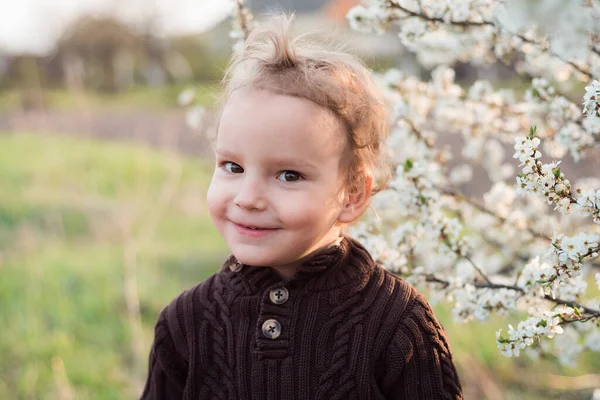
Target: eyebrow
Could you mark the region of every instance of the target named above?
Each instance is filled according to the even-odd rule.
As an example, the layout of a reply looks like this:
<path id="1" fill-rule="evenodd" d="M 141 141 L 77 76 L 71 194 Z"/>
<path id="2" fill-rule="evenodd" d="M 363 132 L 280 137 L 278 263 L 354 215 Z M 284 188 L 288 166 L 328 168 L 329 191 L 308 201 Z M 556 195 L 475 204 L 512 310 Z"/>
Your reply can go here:
<path id="1" fill-rule="evenodd" d="M 317 169 L 317 167 L 312 163 L 303 159 L 289 158 L 278 158 L 274 157 L 268 159 L 267 162 L 272 165 L 277 167 L 286 168 L 290 168 L 290 167 L 302 169 Z M 216 153 L 221 157 L 226 158 L 237 159 L 241 158 L 238 154 L 224 149 L 216 149 Z"/>
<path id="2" fill-rule="evenodd" d="M 238 158 L 238 156 L 236 153 L 223 149 L 218 149 L 218 147 L 215 151 L 216 154 L 222 157 L 227 158 Z"/>

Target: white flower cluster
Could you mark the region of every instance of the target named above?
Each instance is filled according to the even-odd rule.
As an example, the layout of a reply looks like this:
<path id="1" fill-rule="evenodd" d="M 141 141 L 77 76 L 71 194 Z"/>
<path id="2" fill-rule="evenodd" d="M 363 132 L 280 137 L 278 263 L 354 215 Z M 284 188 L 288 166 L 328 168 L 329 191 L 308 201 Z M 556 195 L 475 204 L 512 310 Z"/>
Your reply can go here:
<path id="1" fill-rule="evenodd" d="M 548 295 L 554 298 L 559 298 L 566 301 L 578 301 L 584 294 L 588 286 L 581 273 L 582 263 L 577 263 L 568 267 L 566 264 L 554 265 L 548 260 L 540 261 L 540 257 L 536 256 L 529 261 L 524 267 L 518 281 L 519 285 L 528 293 L 543 296 Z M 553 245 L 551 250 L 556 250 Z"/>
<path id="2" fill-rule="evenodd" d="M 586 190 L 578 190 L 579 195 L 577 199 L 577 204 L 574 205 L 574 208 L 583 213 L 591 215 L 595 223 L 600 224 L 600 189 L 596 190 L 591 188 Z"/>
<path id="3" fill-rule="evenodd" d="M 492 312 L 507 315 L 509 310 L 514 310 L 516 307 L 516 303 L 519 293 L 515 290 L 503 288 L 501 289 L 477 288 L 471 284 L 465 284 L 464 286 L 453 291 L 452 294 L 455 304 L 452 311 L 455 321 L 466 322 L 474 318 L 481 320 L 487 319 Z"/>
<path id="4" fill-rule="evenodd" d="M 591 84 L 585 87 L 586 92 L 584 96 L 583 107 L 583 111 L 587 116 L 590 120 L 596 121 L 600 120 L 600 81 L 594 80 Z"/>
<path id="5" fill-rule="evenodd" d="M 571 206 L 572 200 L 570 183 L 558 167 L 560 161 L 552 162 L 548 164 L 543 164 L 538 160 L 542 155 L 538 148 L 540 144 L 540 139 L 534 136 L 536 130 L 532 128 L 529 136 L 525 138 L 515 138 L 514 153 L 513 158 L 518 158 L 521 163 L 522 172 L 517 178 L 517 184 L 519 189 L 519 193 L 532 193 L 543 195 L 549 204 L 555 203 L 555 209 L 563 214 L 571 212 Z"/>
<path id="6" fill-rule="evenodd" d="M 512 93 L 495 91 L 488 82 L 479 81 L 466 92 L 454 82 L 454 72 L 446 68 L 438 68 L 432 72 L 432 81 L 424 82 L 393 69 L 381 77 L 382 85 L 394 105 L 394 123 L 388 142 L 391 159 L 397 166 L 390 188 L 374 197 L 373 206 L 378 215 L 377 224 L 370 218 L 365 224 L 377 225 L 377 229 L 362 234 L 361 240 L 373 242 L 366 247 L 387 260 L 388 268 L 403 274 L 410 283 L 419 285 L 428 283 L 436 290 L 430 295 L 438 299 L 449 298 L 454 300 L 454 315 L 457 320 L 485 319 L 492 313 L 502 313 L 515 308 L 516 299 L 524 293 L 530 306 L 537 305 L 547 295 L 555 295 L 566 301 L 578 300 L 586 290 L 586 281 L 572 273 L 562 275 L 548 262 L 529 265 L 523 270 L 520 289 L 498 288 L 477 288 L 473 282 L 481 282 L 482 275 L 469 263 L 460 262 L 468 253 L 485 274 L 501 271 L 511 259 L 519 259 L 528 245 L 527 255 L 543 252 L 530 230 L 553 231 L 560 228 L 559 220 L 551 216 L 538 218 L 543 206 L 535 196 L 517 205 L 515 189 L 504 182 L 513 169 L 505 163 L 503 141 L 490 138 L 499 131 L 515 132 L 523 128 L 522 118 L 541 109 L 539 105 L 516 104 Z M 467 158 L 476 159 L 488 170 L 495 185 L 484 195 L 485 207 L 495 215 L 473 213 L 473 209 L 438 191 L 449 182 L 455 183 L 464 182 L 464 178 L 453 170 L 444 177 L 444 163 L 449 157 L 433 145 L 437 139 L 436 131 L 449 127 L 463 134 Z M 558 162 L 545 165 L 541 163 L 540 139 L 532 136 L 517 142 L 515 158 L 521 158 L 525 173 L 532 174 L 531 192 L 548 193 L 545 199 L 551 203 L 571 194 L 570 184 L 558 168 Z M 569 114 L 569 118 L 576 118 L 577 111 L 571 102 L 563 103 L 546 81 L 538 80 L 536 84 L 542 96 L 548 96 L 551 110 L 544 113 Z M 478 234 L 469 236 L 468 243 L 462 235 L 463 223 L 447 216 L 457 212 L 463 215 L 462 221 L 470 221 L 469 229 L 477 228 Z M 486 238 L 503 247 L 502 255 L 493 252 Z M 393 265 L 389 255 L 398 252 L 401 256 L 400 267 Z M 470 168 L 465 164 L 456 171 L 469 177 Z M 573 204 L 568 197 L 562 204 L 568 211 Z M 512 124 L 500 125 L 510 119 Z M 470 120 L 471 115 L 481 116 Z"/>
<path id="7" fill-rule="evenodd" d="M 520 351 L 540 340 L 544 336 L 551 338 L 558 334 L 563 334 L 563 328 L 560 326 L 561 320 L 554 312 L 548 311 L 541 317 L 531 317 L 524 321 L 519 322 L 516 329 L 511 325 L 508 325 L 507 337 L 502 336 L 502 328 L 496 332 L 496 337 L 497 345 L 503 355 L 507 357 L 515 356 L 519 356 Z"/>
<path id="8" fill-rule="evenodd" d="M 523 70 L 536 75 L 543 64 L 547 73 L 557 75 L 570 58 L 586 59 L 589 51 L 587 44 L 598 13 L 594 17 L 589 8 L 584 2 L 573 2 L 566 6 L 559 0 L 539 0 L 533 8 L 530 2 L 519 1 L 479 0 L 442 1 L 436 0 L 370 0 L 366 6 L 357 6 L 348 12 L 351 27 L 362 32 L 382 32 L 398 26 L 401 43 L 415 53 L 422 64 L 428 66 L 450 64 L 456 61 L 479 63 L 488 63 L 498 59 L 508 62 L 517 53 L 525 54 Z M 550 49 L 545 45 L 550 41 Z"/>
<path id="9" fill-rule="evenodd" d="M 556 268 L 558 268 L 557 273 L 558 280 L 563 280 L 567 277 L 578 276 L 582 267 L 582 263 L 585 258 L 598 258 L 599 245 L 600 241 L 600 235 L 581 232 L 575 236 L 569 238 L 563 234 L 554 234 L 552 240 L 552 244 L 544 255 L 545 259 Z"/>
<path id="10" fill-rule="evenodd" d="M 349 22 L 351 28 L 357 31 L 365 33 L 371 33 L 382 34 L 389 29 L 389 23 L 398 14 L 395 10 L 385 7 L 381 2 L 375 2 L 366 8 L 362 5 L 355 6 L 347 13 L 346 17 Z"/>
<path id="11" fill-rule="evenodd" d="M 535 105 L 530 110 L 530 114 L 544 121 L 543 125 L 546 132 L 546 137 L 553 139 L 550 150 L 555 157 L 562 157 L 567 150 L 576 161 L 580 160 L 584 151 L 590 148 L 595 142 L 595 136 L 600 130 L 600 119 L 587 118 L 582 122 L 581 113 L 577 105 L 563 96 L 558 94 L 547 78 L 533 78 L 530 89 L 526 92 L 525 100 Z"/>

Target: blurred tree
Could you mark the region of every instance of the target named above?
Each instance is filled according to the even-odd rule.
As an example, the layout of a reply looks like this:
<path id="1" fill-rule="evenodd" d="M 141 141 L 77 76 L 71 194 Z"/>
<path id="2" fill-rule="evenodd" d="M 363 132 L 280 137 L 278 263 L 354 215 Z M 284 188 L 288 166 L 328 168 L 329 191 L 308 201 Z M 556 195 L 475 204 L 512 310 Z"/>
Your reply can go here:
<path id="1" fill-rule="evenodd" d="M 55 57 L 62 60 L 66 83 L 79 81 L 87 87 L 104 91 L 116 91 L 123 88 L 127 83 L 119 79 L 130 75 L 122 68 L 134 68 L 132 60 L 137 55 L 144 55 L 146 48 L 144 38 L 139 36 L 128 26 L 116 19 L 108 16 L 94 17 L 87 16 L 76 20 L 59 41 Z"/>
<path id="2" fill-rule="evenodd" d="M 191 79 L 199 81 L 217 81 L 221 79 L 230 54 L 230 47 L 225 47 L 221 49 L 211 49 L 206 39 L 202 36 L 186 36 L 182 37 L 174 38 L 170 41 L 171 51 L 169 58 L 169 69 L 175 78 L 180 81 L 183 81 Z M 180 61 L 184 59 L 189 70 L 185 71 Z"/>

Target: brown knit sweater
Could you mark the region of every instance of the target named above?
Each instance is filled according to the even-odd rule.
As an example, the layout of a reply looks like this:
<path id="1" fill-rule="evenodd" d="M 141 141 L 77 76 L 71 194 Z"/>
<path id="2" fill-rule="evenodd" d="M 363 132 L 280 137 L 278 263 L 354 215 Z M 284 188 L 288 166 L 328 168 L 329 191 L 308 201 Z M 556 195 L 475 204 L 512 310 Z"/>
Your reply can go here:
<path id="1" fill-rule="evenodd" d="M 282 280 L 272 268 L 240 265 L 232 256 L 216 274 L 180 295 L 160 313 L 155 330 L 155 337 L 149 360 L 149 374 L 141 399 L 328 399 L 462 399 L 462 391 L 446 336 L 426 300 L 413 287 L 376 264 L 365 249 L 355 240 L 345 237 L 340 244 L 319 251 L 308 257 L 291 280 Z"/>

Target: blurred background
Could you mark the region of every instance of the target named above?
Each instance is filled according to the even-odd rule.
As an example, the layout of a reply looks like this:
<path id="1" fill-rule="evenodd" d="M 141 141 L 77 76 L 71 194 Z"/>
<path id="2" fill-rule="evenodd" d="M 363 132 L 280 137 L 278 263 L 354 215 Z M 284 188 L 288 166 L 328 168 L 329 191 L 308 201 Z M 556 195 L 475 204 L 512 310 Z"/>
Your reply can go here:
<path id="1" fill-rule="evenodd" d="M 126 399 L 139 397 L 144 383 L 154 324 L 161 309 L 180 292 L 198 283 L 216 270 L 227 255 L 227 248 L 213 227 L 205 209 L 205 192 L 212 173 L 211 157 L 200 121 L 186 122 L 186 112 L 178 103 L 179 93 L 194 87 L 197 104 L 210 108 L 219 92 L 219 83 L 233 44 L 228 16 L 234 4 L 231 0 L 64 0 L 58 3 L 41 0 L 0 1 L 0 399 Z M 467 399 L 505 399 L 590 398 L 593 387 L 600 387 L 600 362 L 585 354 L 577 366 L 565 367 L 553 360 L 506 359 L 495 348 L 494 332 L 507 323 L 500 319 L 466 325 L 453 324 L 448 305 L 438 304 L 435 311 L 448 331 Z M 254 14 L 280 10 L 297 12 L 297 31 L 319 28 L 335 34 L 376 71 L 394 66 L 415 75 L 427 74 L 401 46 L 394 35 L 372 36 L 350 32 L 344 15 L 358 0 L 249 1 Z M 457 65 L 457 77 L 465 83 L 481 76 L 518 89 L 522 85 L 500 66 L 478 71 L 466 65 Z"/>

